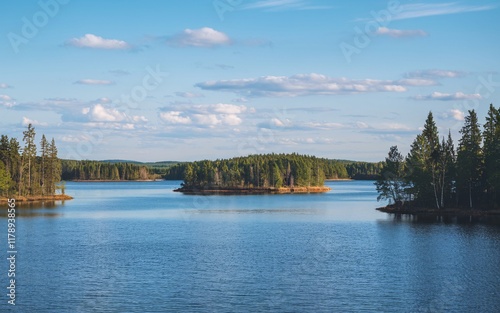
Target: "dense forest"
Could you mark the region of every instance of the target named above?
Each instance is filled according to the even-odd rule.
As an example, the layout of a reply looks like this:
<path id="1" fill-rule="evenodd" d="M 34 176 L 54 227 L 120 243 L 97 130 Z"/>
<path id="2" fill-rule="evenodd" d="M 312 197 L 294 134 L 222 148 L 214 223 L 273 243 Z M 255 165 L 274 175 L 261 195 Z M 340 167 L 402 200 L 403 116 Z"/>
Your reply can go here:
<path id="1" fill-rule="evenodd" d="M 3 134 L 0 139 L 0 193 L 4 196 L 39 196 L 54 195 L 56 190 L 56 184 L 60 182 L 61 178 L 61 164 L 57 155 L 58 151 L 54 139 L 49 143 L 44 134 L 42 135 L 39 154 L 37 155 L 37 147 L 35 139 L 36 135 L 35 129 L 29 124 L 26 131 L 23 132 L 23 148 L 16 138 L 9 138 Z"/>
<path id="2" fill-rule="evenodd" d="M 158 178 L 160 176 L 158 175 L 151 174 L 147 167 L 143 165 L 125 162 L 113 162 L 93 161 L 85 160 L 81 161 L 71 160 L 62 160 L 62 180 L 113 180 L 119 181 L 128 180 L 145 180 Z"/>
<path id="3" fill-rule="evenodd" d="M 206 160 L 194 162 L 178 164 L 170 168 L 166 179 L 184 179 L 183 186 L 200 188 L 207 187 L 216 187 L 223 188 L 227 187 L 264 188 L 323 186 L 325 178 L 349 178 L 344 165 L 336 161 L 297 154 L 267 154 L 263 155 L 253 155 L 228 159 L 220 159 L 213 161 Z"/>
<path id="4" fill-rule="evenodd" d="M 408 204 L 416 206 L 441 209 L 446 208 L 495 209 L 499 208 L 500 202 L 499 194 L 500 188 L 500 111 L 491 104 L 482 131 L 475 110 L 470 110 L 465 118 L 463 126 L 460 131 L 461 136 L 456 150 L 450 133 L 440 140 L 437 128 L 431 111 L 421 133 L 415 139 L 407 156 L 403 157 L 396 146 L 391 147 L 383 168 L 381 172 L 381 177 L 376 183 L 380 198 L 399 205 Z"/>
<path id="5" fill-rule="evenodd" d="M 350 179 L 348 178 L 363 180 L 374 180 L 378 178 L 384 163 L 382 162 L 375 163 L 340 160 L 336 160 L 320 158 L 320 163 L 323 167 L 322 168 L 326 179 Z M 192 162 L 184 162 L 175 164 L 167 168 L 163 178 L 170 180 L 184 180 L 186 167 Z"/>

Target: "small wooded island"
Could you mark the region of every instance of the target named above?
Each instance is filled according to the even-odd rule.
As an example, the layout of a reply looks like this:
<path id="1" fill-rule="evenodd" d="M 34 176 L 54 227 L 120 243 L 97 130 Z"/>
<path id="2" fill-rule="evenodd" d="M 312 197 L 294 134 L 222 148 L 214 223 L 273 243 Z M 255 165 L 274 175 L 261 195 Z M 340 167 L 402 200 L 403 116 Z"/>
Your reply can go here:
<path id="1" fill-rule="evenodd" d="M 376 210 L 388 213 L 415 215 L 453 216 L 458 217 L 468 216 L 473 217 L 500 216 L 500 112 L 491 103 L 482 132 L 475 110 L 470 110 L 464 120 L 464 124 L 460 131 L 461 137 L 458 144 L 458 149 L 455 149 L 450 131 L 447 137 L 440 140 L 437 127 L 431 111 L 428 116 L 422 131 L 415 139 L 406 158 L 399 152 L 397 146 L 391 147 L 376 185 L 379 195 L 378 199 L 389 200 L 389 205 Z"/>
<path id="2" fill-rule="evenodd" d="M 329 187 L 323 186 L 328 173 L 330 178 L 336 178 L 338 165 L 331 160 L 295 154 L 274 154 L 256 155 L 211 161 L 207 160 L 177 165 L 178 171 L 183 173 L 183 182 L 180 188 L 173 191 L 189 194 L 219 194 L 224 195 L 233 194 L 273 194 L 296 193 L 321 193 L 329 191 Z"/>

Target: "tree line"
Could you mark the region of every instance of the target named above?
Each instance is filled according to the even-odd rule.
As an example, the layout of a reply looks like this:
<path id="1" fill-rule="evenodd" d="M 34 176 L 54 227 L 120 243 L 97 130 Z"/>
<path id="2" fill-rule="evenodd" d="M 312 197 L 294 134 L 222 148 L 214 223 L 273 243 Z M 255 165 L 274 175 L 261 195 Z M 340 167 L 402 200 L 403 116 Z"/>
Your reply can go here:
<path id="1" fill-rule="evenodd" d="M 23 132 L 23 148 L 20 142 L 15 138 L 10 138 L 5 135 L 1 135 L 0 140 L 0 193 L 5 196 L 9 196 L 13 195 L 24 196 L 54 195 L 56 190 L 56 185 L 61 179 L 61 164 L 57 155 L 58 151 L 54 139 L 49 142 L 43 134 L 40 143 L 40 151 L 37 150 L 36 139 L 36 133 L 33 126 L 29 124 L 26 131 Z"/>
<path id="2" fill-rule="evenodd" d="M 62 160 L 62 178 L 65 180 L 90 180 L 94 181 L 105 180 L 121 181 L 126 180 L 147 180 L 156 178 L 156 175 L 151 174 L 146 166 L 125 162 L 119 162 L 115 163 L 111 162 L 94 161 L 86 160 L 79 161 L 75 160 Z"/>
<path id="3" fill-rule="evenodd" d="M 440 138 L 432 113 L 429 113 L 422 132 L 413 141 L 409 154 L 405 157 L 399 152 L 397 146 L 391 147 L 382 169 L 380 178 L 376 183 L 379 199 L 387 199 L 391 203 L 401 205 L 405 203 L 422 207 L 433 207 L 439 209 L 450 207 L 476 209 L 495 209 L 499 207 L 500 203 L 499 193 L 500 189 L 500 111 L 491 104 L 488 111 L 485 123 L 481 129 L 475 110 L 470 110 L 464 120 L 464 124 L 460 131 L 461 136 L 456 150 L 450 132 L 447 137 Z"/>
<path id="4" fill-rule="evenodd" d="M 322 186 L 326 178 L 348 178 L 347 170 L 342 163 L 332 160 L 297 154 L 271 154 L 263 154 L 227 159 L 218 159 L 214 161 L 207 160 L 177 164 L 168 169 L 166 179 L 184 179 L 184 186 L 193 188 L 216 187 L 223 188 L 244 187 L 248 188 L 289 187 Z"/>

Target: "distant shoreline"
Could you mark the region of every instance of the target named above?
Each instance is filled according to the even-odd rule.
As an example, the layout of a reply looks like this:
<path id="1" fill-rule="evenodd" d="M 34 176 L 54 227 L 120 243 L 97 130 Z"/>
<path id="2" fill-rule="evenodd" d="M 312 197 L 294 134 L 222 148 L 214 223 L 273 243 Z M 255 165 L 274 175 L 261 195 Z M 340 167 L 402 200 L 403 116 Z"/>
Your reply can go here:
<path id="1" fill-rule="evenodd" d="M 193 195 L 247 195 L 270 194 L 297 194 L 320 193 L 324 193 L 329 191 L 332 189 L 330 187 L 323 186 L 319 187 L 285 187 L 277 188 L 273 187 L 263 188 L 218 188 L 214 187 L 200 188 L 182 187 L 174 190 L 174 192 L 180 192 L 184 194 Z"/>

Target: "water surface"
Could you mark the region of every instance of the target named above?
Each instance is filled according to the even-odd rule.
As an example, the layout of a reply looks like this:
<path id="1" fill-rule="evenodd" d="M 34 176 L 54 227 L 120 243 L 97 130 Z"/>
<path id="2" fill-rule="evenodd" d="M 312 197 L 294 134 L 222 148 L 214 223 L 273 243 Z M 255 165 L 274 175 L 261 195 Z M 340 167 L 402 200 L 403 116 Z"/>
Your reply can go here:
<path id="1" fill-rule="evenodd" d="M 22 312 L 466 312 L 496 312 L 500 306 L 499 284 L 500 280 L 500 230 L 499 226 L 479 224 L 435 223 L 399 220 L 373 209 L 378 206 L 373 182 L 327 182 L 333 190 L 325 194 L 297 195 L 199 196 L 188 196 L 172 192 L 181 182 L 161 182 L 91 183 L 67 183 L 67 193 L 76 198 L 61 205 L 38 208 L 18 208 L 18 217 L 17 311 Z M 6 234 L 6 219 L 1 218 L 2 230 Z M 4 261 L 0 272 L 6 273 L 8 264 Z M 5 295 L 0 309 L 7 308 Z"/>

